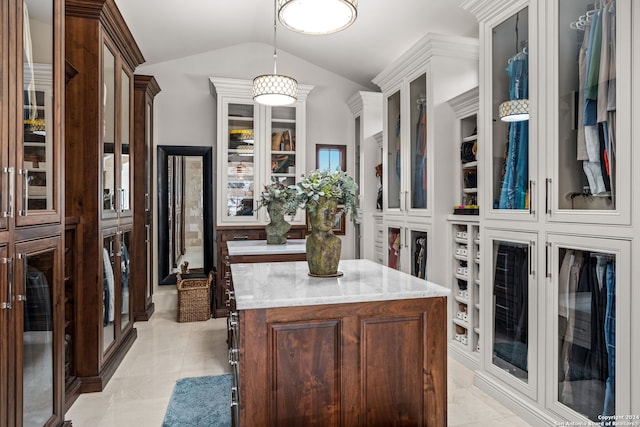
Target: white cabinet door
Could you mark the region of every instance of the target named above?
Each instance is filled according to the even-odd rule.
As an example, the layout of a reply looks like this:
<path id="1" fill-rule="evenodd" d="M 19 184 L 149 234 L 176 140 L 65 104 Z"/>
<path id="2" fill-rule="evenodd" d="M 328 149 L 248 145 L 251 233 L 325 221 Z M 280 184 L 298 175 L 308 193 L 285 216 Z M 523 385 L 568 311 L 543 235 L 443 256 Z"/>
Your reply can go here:
<path id="1" fill-rule="evenodd" d="M 505 220 L 536 221 L 539 205 L 538 200 L 537 159 L 539 148 L 537 138 L 535 107 L 538 103 L 535 52 L 535 40 L 530 30 L 535 24 L 535 5 L 528 6 L 522 1 L 505 10 L 481 28 L 485 31 L 483 50 L 490 55 L 483 69 L 485 71 L 481 86 L 481 126 L 484 130 L 484 142 L 480 148 L 483 154 L 484 176 L 484 194 L 481 206 L 487 218 Z M 513 113 L 526 110 L 529 114 L 517 116 Z"/>
<path id="2" fill-rule="evenodd" d="M 483 261 L 486 267 L 482 277 L 485 289 L 483 293 L 484 321 L 483 347 L 485 370 L 495 376 L 514 390 L 530 398 L 537 398 L 538 357 L 536 352 L 538 338 L 538 289 L 537 285 L 539 273 L 537 233 L 484 229 Z"/>
<path id="3" fill-rule="evenodd" d="M 548 57 L 546 77 L 550 80 L 546 86 L 547 108 L 544 114 L 544 122 L 550 124 L 543 133 L 547 142 L 546 201 L 547 220 L 585 223 L 630 224 L 631 202 L 631 130 L 632 126 L 631 107 L 631 36 L 631 0 L 620 0 L 594 9 L 594 2 L 586 0 L 568 0 L 563 2 L 547 1 L 547 31 L 542 32 Z M 589 49 L 590 41 L 597 41 L 597 48 Z"/>
<path id="4" fill-rule="evenodd" d="M 612 416 L 616 414 L 631 414 L 629 393 L 619 392 L 630 389 L 629 373 L 631 369 L 629 357 L 630 351 L 631 329 L 629 323 L 631 290 L 630 285 L 631 241 L 549 234 L 547 252 L 548 264 L 547 279 L 549 283 L 545 317 L 548 321 L 545 344 L 547 363 L 547 378 L 546 403 L 549 408 L 568 420 L 599 423 L 602 416 Z"/>

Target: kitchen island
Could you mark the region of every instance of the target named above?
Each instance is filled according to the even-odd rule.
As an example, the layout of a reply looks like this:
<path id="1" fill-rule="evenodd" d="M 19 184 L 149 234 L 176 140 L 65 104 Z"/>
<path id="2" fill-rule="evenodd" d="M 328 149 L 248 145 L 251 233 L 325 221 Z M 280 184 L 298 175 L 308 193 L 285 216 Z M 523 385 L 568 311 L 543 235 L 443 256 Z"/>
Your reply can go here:
<path id="1" fill-rule="evenodd" d="M 446 325 L 448 289 L 367 260 L 342 260 L 339 266 L 342 277 L 328 278 L 309 277 L 306 262 L 231 264 L 237 312 L 234 316 L 230 360 L 234 369 L 235 385 L 232 394 L 235 424 L 242 426 L 437 426 L 446 427 L 446 364 L 447 358 Z"/>

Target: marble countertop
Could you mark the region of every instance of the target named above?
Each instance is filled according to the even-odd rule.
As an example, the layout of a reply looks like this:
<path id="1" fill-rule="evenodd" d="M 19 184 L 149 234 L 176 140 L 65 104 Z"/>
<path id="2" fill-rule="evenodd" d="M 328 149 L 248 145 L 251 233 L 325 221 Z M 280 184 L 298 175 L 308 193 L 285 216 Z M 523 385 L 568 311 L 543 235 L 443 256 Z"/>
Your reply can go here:
<path id="1" fill-rule="evenodd" d="M 228 241 L 227 244 L 229 256 L 250 255 L 266 255 L 289 254 L 295 254 L 306 253 L 306 239 L 288 239 L 285 244 L 279 245 L 267 244 L 265 240 Z"/>
<path id="2" fill-rule="evenodd" d="M 450 289 L 367 260 L 341 260 L 338 269 L 344 276 L 332 278 L 318 278 L 308 276 L 308 266 L 305 261 L 293 262 L 236 264 L 231 265 L 237 310 L 331 304 L 437 297 L 450 296 Z"/>

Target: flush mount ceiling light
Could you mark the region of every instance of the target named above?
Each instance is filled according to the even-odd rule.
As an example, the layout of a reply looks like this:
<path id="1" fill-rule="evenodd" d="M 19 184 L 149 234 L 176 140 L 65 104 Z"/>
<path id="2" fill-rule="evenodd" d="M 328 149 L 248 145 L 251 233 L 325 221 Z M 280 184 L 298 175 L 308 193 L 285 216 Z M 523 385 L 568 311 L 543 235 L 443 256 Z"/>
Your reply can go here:
<path id="1" fill-rule="evenodd" d="M 529 120 L 529 99 L 516 99 L 512 100 L 506 101 L 500 104 L 498 112 L 501 120 L 507 122 L 515 122 Z"/>
<path id="2" fill-rule="evenodd" d="M 257 76 L 253 81 L 253 99 L 257 102 L 264 105 L 273 106 L 287 105 L 296 101 L 298 88 L 296 80 L 287 76 L 277 74 L 276 26 L 276 1 L 274 0 L 274 7 L 273 22 L 274 34 L 273 38 L 274 42 L 274 70 L 273 74 L 268 74 Z"/>
<path id="3" fill-rule="evenodd" d="M 357 6 L 358 0 L 278 0 L 278 14 L 280 22 L 286 27 L 294 31 L 306 34 L 317 35 L 328 34 L 340 31 L 348 27 L 355 21 L 357 14 Z"/>

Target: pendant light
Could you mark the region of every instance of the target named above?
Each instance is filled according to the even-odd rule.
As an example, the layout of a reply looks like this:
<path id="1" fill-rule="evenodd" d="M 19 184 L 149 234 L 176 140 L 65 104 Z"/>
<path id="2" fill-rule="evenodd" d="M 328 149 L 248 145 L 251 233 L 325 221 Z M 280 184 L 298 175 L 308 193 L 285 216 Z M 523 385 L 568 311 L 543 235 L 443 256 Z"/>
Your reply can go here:
<path id="1" fill-rule="evenodd" d="M 529 120 L 529 99 L 525 98 L 517 98 L 515 99 L 510 99 L 501 103 L 498 109 L 498 114 L 500 119 L 505 122 L 516 122 Z M 516 16 L 515 32 L 516 34 L 516 55 L 508 61 L 510 62 L 519 55 L 519 31 L 518 27 L 519 19 L 519 12 Z M 523 55 L 527 55 L 527 48 L 525 47 L 522 53 Z"/>
<path id="2" fill-rule="evenodd" d="M 273 106 L 287 105 L 296 101 L 298 88 L 296 80 L 287 76 L 277 74 L 276 26 L 276 0 L 274 0 L 273 29 L 274 35 L 273 39 L 274 49 L 274 70 L 273 74 L 266 74 L 255 77 L 253 81 L 253 99 L 257 102 L 264 105 Z"/>
<path id="3" fill-rule="evenodd" d="M 357 14 L 357 4 L 358 0 L 278 0 L 278 14 L 280 22 L 289 29 L 300 33 L 316 35 L 328 34 L 340 31 L 348 27 L 355 21 Z"/>

